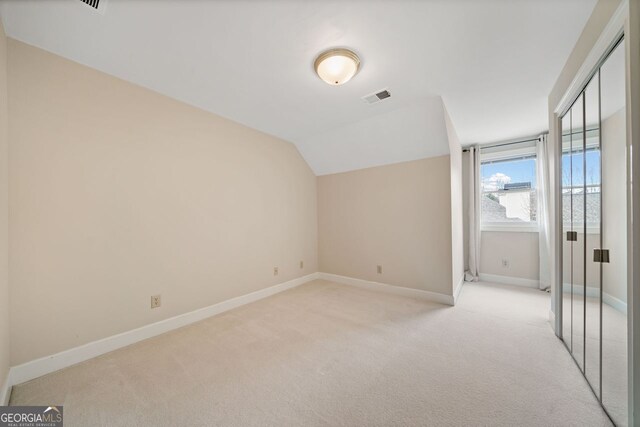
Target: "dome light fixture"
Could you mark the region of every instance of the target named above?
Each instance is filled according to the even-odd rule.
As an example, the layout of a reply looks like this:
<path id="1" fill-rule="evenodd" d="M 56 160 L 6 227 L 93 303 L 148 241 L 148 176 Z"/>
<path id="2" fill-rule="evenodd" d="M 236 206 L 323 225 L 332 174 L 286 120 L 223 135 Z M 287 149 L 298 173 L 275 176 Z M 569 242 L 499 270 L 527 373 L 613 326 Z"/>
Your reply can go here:
<path id="1" fill-rule="evenodd" d="M 327 83 L 333 86 L 341 85 L 347 82 L 359 71 L 360 65 L 360 60 L 354 52 L 348 49 L 342 48 L 338 48 L 328 50 L 320 54 L 315 61 L 314 66 L 316 72 L 321 79 Z"/>

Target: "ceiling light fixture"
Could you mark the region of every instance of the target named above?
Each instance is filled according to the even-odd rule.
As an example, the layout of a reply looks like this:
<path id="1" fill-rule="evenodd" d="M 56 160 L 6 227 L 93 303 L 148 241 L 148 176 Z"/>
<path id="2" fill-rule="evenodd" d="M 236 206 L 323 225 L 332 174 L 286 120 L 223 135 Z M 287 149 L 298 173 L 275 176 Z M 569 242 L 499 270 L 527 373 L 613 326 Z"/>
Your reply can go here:
<path id="1" fill-rule="evenodd" d="M 320 54 L 315 61 L 314 66 L 316 72 L 321 79 L 332 86 L 341 85 L 347 82 L 358 72 L 360 65 L 360 61 L 358 57 L 353 51 L 342 48 L 328 50 Z"/>

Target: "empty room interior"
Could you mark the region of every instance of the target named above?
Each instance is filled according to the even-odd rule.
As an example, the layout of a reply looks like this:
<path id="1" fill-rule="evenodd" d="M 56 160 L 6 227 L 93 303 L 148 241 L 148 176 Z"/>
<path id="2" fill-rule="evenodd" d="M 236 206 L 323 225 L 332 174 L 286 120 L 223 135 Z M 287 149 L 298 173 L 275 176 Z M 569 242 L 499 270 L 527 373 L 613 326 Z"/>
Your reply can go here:
<path id="1" fill-rule="evenodd" d="M 0 0 L 0 426 L 640 426 L 640 247 L 640 32 L 640 0 L 263 0 Z"/>

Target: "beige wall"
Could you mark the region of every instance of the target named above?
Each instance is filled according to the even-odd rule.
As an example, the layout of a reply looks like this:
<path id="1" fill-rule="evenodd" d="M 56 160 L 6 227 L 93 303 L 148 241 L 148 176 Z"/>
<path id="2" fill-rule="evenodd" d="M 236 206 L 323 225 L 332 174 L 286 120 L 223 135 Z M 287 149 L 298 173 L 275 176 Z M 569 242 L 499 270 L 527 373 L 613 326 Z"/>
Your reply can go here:
<path id="1" fill-rule="evenodd" d="M 513 232 L 483 231 L 481 237 L 480 266 L 480 272 L 484 274 L 498 275 L 533 280 L 539 280 L 539 234 L 536 232 Z M 502 262 L 503 259 L 508 260 L 508 267 L 503 267 Z"/>
<path id="2" fill-rule="evenodd" d="M 464 252 L 464 238 L 463 217 L 464 213 L 463 206 L 463 175 L 462 150 L 460 142 L 448 112 L 445 107 L 444 113 L 450 152 L 451 200 L 452 260 L 452 276 L 454 292 L 461 283 L 463 279 L 465 269 Z"/>
<path id="3" fill-rule="evenodd" d="M 432 158 L 318 177 L 318 205 L 319 259 L 320 271 L 372 281 L 452 295 L 451 201 L 450 160 L 449 155 Z M 376 265 L 383 265 L 383 274 L 377 274 Z"/>
<path id="4" fill-rule="evenodd" d="M 21 43 L 9 39 L 10 189 L 10 280 L 12 300 L 11 362 L 15 365 L 212 304 L 317 271 L 317 211 L 316 178 L 293 145 L 251 129 Z M 162 308 L 150 310 L 150 295 L 162 293 Z M 273 274 L 274 265 L 279 267 L 279 277 Z"/>
<path id="5" fill-rule="evenodd" d="M 0 391 L 6 380 L 9 367 L 10 352 L 9 343 L 9 296 L 8 273 L 8 123 L 7 100 L 8 93 L 7 88 L 7 40 L 0 22 Z M 0 402 L 1 406 L 5 402 Z"/>

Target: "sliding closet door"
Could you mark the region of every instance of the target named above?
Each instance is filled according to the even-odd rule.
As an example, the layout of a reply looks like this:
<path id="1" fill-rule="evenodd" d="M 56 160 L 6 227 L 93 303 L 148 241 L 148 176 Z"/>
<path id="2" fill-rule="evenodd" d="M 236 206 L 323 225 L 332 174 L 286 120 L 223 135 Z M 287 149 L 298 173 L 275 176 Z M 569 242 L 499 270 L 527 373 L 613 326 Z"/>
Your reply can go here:
<path id="1" fill-rule="evenodd" d="M 585 136 L 584 127 L 584 94 L 582 94 L 571 108 L 571 121 L 572 125 L 571 138 L 571 204 L 572 214 L 571 229 L 573 237 L 571 255 L 572 299 L 572 354 L 579 367 L 584 371 L 585 345 L 585 262 L 584 216 L 585 210 L 584 185 L 585 152 L 584 147 Z"/>
<path id="2" fill-rule="evenodd" d="M 628 424 L 627 280 L 629 274 L 627 262 L 628 240 L 628 193 L 630 186 L 626 136 L 626 130 L 624 42 L 622 40 L 597 70 L 568 112 L 562 117 L 562 208 L 563 230 L 562 273 L 562 326 L 563 340 L 599 400 L 616 425 L 623 426 Z"/>
<path id="3" fill-rule="evenodd" d="M 628 424 L 627 304 L 627 190 L 629 181 L 627 171 L 626 115 L 624 83 L 625 79 L 624 42 L 621 42 L 602 66 L 600 71 L 601 75 L 602 183 L 602 248 L 607 251 L 608 256 L 602 264 L 603 284 L 602 325 L 602 391 L 601 400 L 607 412 L 616 424 L 620 426 Z"/>
<path id="4" fill-rule="evenodd" d="M 562 206 L 562 231 L 563 240 L 562 251 L 563 255 L 562 260 L 562 332 L 563 340 L 569 351 L 572 352 L 572 296 L 573 292 L 572 263 L 572 252 L 573 248 L 572 235 L 572 194 L 571 186 L 572 182 L 571 175 L 571 154 L 572 150 L 571 145 L 572 140 L 571 136 L 571 112 L 568 112 L 562 119 L 562 161 L 561 165 L 562 169 L 562 196 L 561 200 Z"/>
<path id="5" fill-rule="evenodd" d="M 585 125 L 585 140 L 583 177 L 584 181 L 583 192 L 584 214 L 582 220 L 582 233 L 586 250 L 585 257 L 585 265 L 583 270 L 585 287 L 585 362 L 584 371 L 587 379 L 596 395 L 600 397 L 600 390 L 601 296 L 601 290 L 602 264 L 594 260 L 592 255 L 595 249 L 602 247 L 600 226 L 601 192 L 600 120 L 600 76 L 598 71 L 587 85 L 584 93 Z"/>

